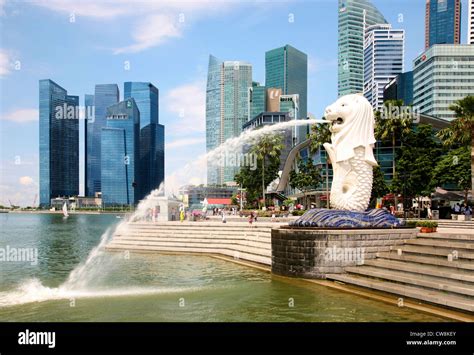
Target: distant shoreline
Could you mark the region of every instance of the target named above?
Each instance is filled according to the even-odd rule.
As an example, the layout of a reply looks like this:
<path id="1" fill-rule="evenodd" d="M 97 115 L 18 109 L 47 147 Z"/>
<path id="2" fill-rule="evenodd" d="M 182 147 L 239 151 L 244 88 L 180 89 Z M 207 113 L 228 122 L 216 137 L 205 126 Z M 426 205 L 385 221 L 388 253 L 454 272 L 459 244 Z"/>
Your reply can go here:
<path id="1" fill-rule="evenodd" d="M 0 213 L 29 214 L 58 214 L 62 215 L 64 213 L 60 210 L 56 211 L 34 210 L 2 210 Z M 68 211 L 69 215 L 90 214 L 98 215 L 102 214 L 123 215 L 130 213 L 132 211 L 125 211 L 127 212 L 121 211 Z"/>

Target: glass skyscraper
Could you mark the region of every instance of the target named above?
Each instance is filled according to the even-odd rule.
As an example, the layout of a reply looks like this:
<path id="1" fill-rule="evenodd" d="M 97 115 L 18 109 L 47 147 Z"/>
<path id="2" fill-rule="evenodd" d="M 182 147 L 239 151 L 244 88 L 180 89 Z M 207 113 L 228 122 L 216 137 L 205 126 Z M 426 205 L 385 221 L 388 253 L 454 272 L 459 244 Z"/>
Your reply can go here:
<path id="1" fill-rule="evenodd" d="M 409 71 L 398 75 L 387 84 L 384 89 L 384 101 L 389 100 L 402 100 L 404 105 L 408 106 L 413 104 L 413 71 Z"/>
<path id="2" fill-rule="evenodd" d="M 237 137 L 242 131 L 242 127 L 248 118 L 248 101 L 249 89 L 252 85 L 252 68 L 251 64 L 239 61 L 222 61 L 211 55 L 209 61 L 206 95 L 206 148 L 208 152 L 216 148 L 230 138 Z M 207 172 L 207 182 L 209 185 L 214 184 L 222 185 L 233 181 L 239 167 L 227 166 L 219 166 L 208 161 Z"/>
<path id="3" fill-rule="evenodd" d="M 403 29 L 392 29 L 390 24 L 377 24 L 366 28 L 364 46 L 364 95 L 375 110 L 379 110 L 383 105 L 384 88 L 389 82 L 399 74 L 403 72 L 404 66 L 404 44 L 405 34 Z"/>
<path id="4" fill-rule="evenodd" d="M 86 143 L 85 166 L 86 178 L 85 182 L 87 196 L 94 196 L 94 194 L 101 191 L 101 136 L 102 128 L 107 126 L 106 116 L 108 107 L 119 102 L 119 87 L 115 84 L 100 84 L 95 86 L 95 95 L 87 95 L 86 101 L 86 106 L 91 104 L 93 99 L 94 111 L 94 118 L 86 120 Z"/>
<path id="5" fill-rule="evenodd" d="M 338 92 L 339 96 L 357 93 L 362 93 L 364 88 L 364 35 L 366 27 L 378 24 L 386 24 L 387 22 L 383 16 L 373 4 L 368 0 L 339 0 L 338 31 Z"/>
<path id="6" fill-rule="evenodd" d="M 456 101 L 462 99 L 469 95 L 474 95 L 474 46 L 470 45 L 433 45 L 414 60 L 414 82 L 413 87 L 414 97 L 413 104 L 418 107 L 420 113 L 448 120 L 455 119 L 455 114 L 448 107 Z"/>
<path id="7" fill-rule="evenodd" d="M 159 124 L 159 90 L 151 82 L 124 82 L 124 99 L 133 98 L 140 112 L 140 180 L 137 182 L 140 199 L 144 197 L 164 181 L 164 126 Z"/>
<path id="8" fill-rule="evenodd" d="M 67 91 L 51 80 L 39 80 L 39 172 L 40 206 L 49 206 L 51 198 L 75 196 L 79 195 L 79 97 L 67 95 Z"/>
<path id="9" fill-rule="evenodd" d="M 253 82 L 251 87 L 249 89 L 249 109 L 248 122 L 254 118 L 261 113 L 266 111 L 266 86 L 261 86 L 258 82 Z"/>
<path id="10" fill-rule="evenodd" d="M 306 119 L 307 115 L 307 55 L 295 48 L 289 45 L 288 45 L 265 52 L 265 86 L 268 88 L 280 88 L 283 95 L 299 94 L 299 119 Z M 298 142 L 304 141 L 309 131 L 309 127 L 305 126 L 300 126 L 298 130 Z"/>
<path id="11" fill-rule="evenodd" d="M 140 196 L 137 190 L 139 177 L 140 123 L 140 112 L 133 98 L 130 98 L 107 108 L 106 119 L 107 120 L 106 127 L 102 128 L 101 141 L 101 173 L 102 201 L 104 206 L 128 206 L 137 204 Z"/>
<path id="12" fill-rule="evenodd" d="M 427 0 L 426 4 L 425 33 L 425 49 L 427 49 L 431 46 L 437 44 L 460 44 L 461 18 L 461 0 Z"/>

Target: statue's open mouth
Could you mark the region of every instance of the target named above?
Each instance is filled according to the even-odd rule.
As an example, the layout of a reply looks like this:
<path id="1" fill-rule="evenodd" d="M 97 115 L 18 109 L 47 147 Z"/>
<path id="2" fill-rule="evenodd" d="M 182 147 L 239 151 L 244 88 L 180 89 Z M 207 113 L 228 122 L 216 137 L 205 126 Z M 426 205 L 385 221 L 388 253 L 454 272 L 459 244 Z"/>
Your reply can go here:
<path id="1" fill-rule="evenodd" d="M 343 118 L 339 117 L 337 119 L 332 122 L 332 126 L 341 125 L 345 122 L 344 121 Z"/>

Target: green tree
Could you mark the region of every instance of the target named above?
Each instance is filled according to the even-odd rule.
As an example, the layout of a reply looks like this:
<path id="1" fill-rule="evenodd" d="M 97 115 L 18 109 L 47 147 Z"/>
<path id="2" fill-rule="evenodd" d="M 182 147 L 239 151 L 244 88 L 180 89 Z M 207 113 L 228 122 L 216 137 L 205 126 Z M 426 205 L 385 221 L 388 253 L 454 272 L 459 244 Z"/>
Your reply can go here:
<path id="1" fill-rule="evenodd" d="M 376 203 L 376 199 L 385 195 L 389 192 L 389 189 L 385 180 L 384 177 L 383 173 L 380 167 L 381 166 L 375 166 L 373 169 L 373 180 L 371 196 L 371 207 L 375 207 Z"/>
<path id="2" fill-rule="evenodd" d="M 452 105 L 450 106 L 450 110 L 455 111 L 456 119 L 450 122 L 450 126 L 438 132 L 437 136 L 442 140 L 444 145 L 450 147 L 470 146 L 471 154 L 470 164 L 471 178 L 471 188 L 474 192 L 474 96 L 468 96 L 463 99 L 457 101 Z"/>
<path id="3" fill-rule="evenodd" d="M 316 166 L 313 163 L 312 159 L 307 159 L 307 161 L 300 159 L 298 162 L 298 169 L 290 171 L 289 179 L 289 183 L 292 188 L 295 188 L 303 192 L 304 198 L 304 202 L 306 208 L 307 206 L 307 193 L 312 190 L 316 189 L 322 182 L 321 170 Z"/>
<path id="4" fill-rule="evenodd" d="M 438 187 L 447 184 L 453 183 L 460 187 L 464 192 L 464 198 L 466 205 L 467 203 L 468 192 L 471 186 L 471 164 L 470 151 L 469 147 L 461 147 L 456 149 L 451 150 L 439 160 L 434 169 L 432 177 L 434 186 Z"/>
<path id="5" fill-rule="evenodd" d="M 236 182 L 246 189 L 247 189 L 247 202 L 257 201 L 257 205 L 259 205 L 259 198 L 262 197 L 265 205 L 265 191 L 267 186 L 278 177 L 278 173 L 280 164 L 280 159 L 281 151 L 284 147 L 282 143 L 282 134 L 275 135 L 269 134 L 263 137 L 254 145 L 250 149 L 249 153 L 254 154 L 257 158 L 257 163 L 256 167 L 245 166 L 241 168 L 239 172 L 235 177 Z"/>
<path id="6" fill-rule="evenodd" d="M 443 152 L 441 146 L 435 138 L 433 132 L 431 125 L 419 124 L 416 129 L 407 134 L 406 139 L 398 152 L 396 160 L 396 173 L 392 182 L 392 189 L 397 193 L 403 193 L 404 197 L 417 198 L 430 195 L 434 188 L 432 177 L 436 162 Z"/>

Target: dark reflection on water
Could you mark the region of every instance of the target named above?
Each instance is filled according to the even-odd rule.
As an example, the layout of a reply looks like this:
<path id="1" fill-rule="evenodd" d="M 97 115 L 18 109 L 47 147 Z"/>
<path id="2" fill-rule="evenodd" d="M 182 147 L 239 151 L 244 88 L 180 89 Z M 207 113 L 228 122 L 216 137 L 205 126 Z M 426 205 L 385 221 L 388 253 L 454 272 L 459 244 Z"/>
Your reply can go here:
<path id="1" fill-rule="evenodd" d="M 107 253 L 104 260 L 92 275 L 82 295 L 74 295 L 74 308 L 69 297 L 17 305 L 0 308 L 0 321 L 232 321 L 320 322 L 335 321 L 440 321 L 440 319 L 406 309 L 388 305 L 297 280 L 278 277 L 254 269 L 204 256 L 140 254 L 132 253 L 128 259 L 121 253 Z M 0 297 L 9 296 L 29 278 L 38 278 L 44 286 L 55 287 L 61 284 L 76 265 L 87 257 L 88 253 L 99 241 L 100 237 L 108 227 L 117 223 L 115 216 L 103 215 L 73 215 L 66 220 L 58 215 L 11 214 L 6 216 L 0 215 L 0 248 L 8 245 L 18 247 L 39 247 L 40 261 L 36 267 L 22 263 L 2 263 L 0 271 Z"/>

